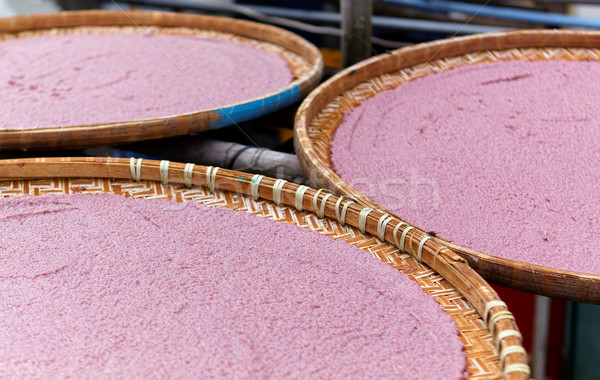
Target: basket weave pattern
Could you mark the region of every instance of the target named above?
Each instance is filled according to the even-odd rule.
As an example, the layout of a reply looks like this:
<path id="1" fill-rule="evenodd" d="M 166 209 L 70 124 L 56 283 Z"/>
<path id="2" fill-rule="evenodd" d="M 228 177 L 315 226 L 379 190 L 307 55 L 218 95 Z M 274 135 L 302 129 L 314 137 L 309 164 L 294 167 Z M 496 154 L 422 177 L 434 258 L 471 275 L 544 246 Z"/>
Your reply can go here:
<path id="1" fill-rule="evenodd" d="M 470 378 L 476 379 L 501 378 L 498 356 L 490 332 L 485 326 L 483 320 L 464 297 L 442 277 L 426 266 L 416 261 L 411 255 L 399 252 L 396 247 L 360 232 L 357 228 L 348 225 L 342 226 L 332 219 L 320 219 L 310 212 L 298 212 L 289 207 L 279 207 L 268 201 L 254 201 L 251 197 L 220 190 L 215 190 L 212 194 L 204 187 L 187 188 L 179 185 L 164 186 L 156 181 L 144 181 L 137 183 L 126 181 L 95 178 L 93 179 L 53 179 L 13 181 L 0 181 L 0 197 L 17 196 L 25 194 L 37 195 L 81 193 L 114 193 L 129 197 L 153 199 L 175 199 L 179 201 L 193 201 L 215 207 L 226 207 L 246 212 L 250 212 L 261 217 L 284 222 L 310 229 L 337 239 L 341 239 L 370 253 L 374 256 L 392 265 L 420 285 L 422 289 L 437 300 L 455 321 L 464 344 Z"/>
<path id="2" fill-rule="evenodd" d="M 377 203 L 342 179 L 333 169 L 330 159 L 330 143 L 345 111 L 357 106 L 360 102 L 381 92 L 426 75 L 467 65 L 515 60 L 527 61 L 557 59 L 585 61 L 600 61 L 600 33 L 588 31 L 548 30 L 537 30 L 478 35 L 416 45 L 366 60 L 343 71 L 327 81 L 308 96 L 301 106 L 295 121 L 295 148 L 305 171 L 316 186 L 326 188 L 335 193 L 353 197 L 360 203 L 378 209 Z M 487 280 L 501 285 L 548 296 L 565 298 L 580 302 L 600 303 L 600 276 L 559 270 L 501 258 L 452 244 L 438 236 L 435 241 L 446 245 L 459 254 Z M 411 165 L 405 162 L 401 165 Z"/>
<path id="3" fill-rule="evenodd" d="M 0 19 L 0 40 L 46 35 L 89 33 L 109 33 L 182 34 L 225 39 L 254 46 L 278 54 L 287 61 L 294 77 L 290 83 L 277 90 L 259 97 L 232 104 L 223 104 L 213 108 L 175 115 L 157 115 L 153 118 L 120 122 L 38 128 L 31 126 L 17 126 L 13 129 L 0 129 L 0 149 L 73 149 L 96 146 L 120 144 L 190 134 L 241 122 L 279 109 L 300 99 L 315 87 L 322 74 L 323 60 L 317 48 L 293 33 L 269 25 L 228 18 L 176 13 L 133 11 L 77 11 L 56 13 L 49 15 L 31 15 Z"/>
<path id="4" fill-rule="evenodd" d="M 341 124 L 344 112 L 357 106 L 363 101 L 383 91 L 390 90 L 402 84 L 424 76 L 468 65 L 515 60 L 524 60 L 528 61 L 556 59 L 573 60 L 600 60 L 600 49 L 570 48 L 515 48 L 504 50 L 477 52 L 459 56 L 439 59 L 401 69 L 395 72 L 383 74 L 370 79 L 339 95 L 320 110 L 307 129 L 308 135 L 316 153 L 316 158 L 329 168 L 325 173 L 338 188 L 330 190 L 340 192 L 344 194 L 351 194 L 349 185 L 340 182 L 340 177 L 331 169 L 330 150 L 329 145 L 337 128 Z"/>

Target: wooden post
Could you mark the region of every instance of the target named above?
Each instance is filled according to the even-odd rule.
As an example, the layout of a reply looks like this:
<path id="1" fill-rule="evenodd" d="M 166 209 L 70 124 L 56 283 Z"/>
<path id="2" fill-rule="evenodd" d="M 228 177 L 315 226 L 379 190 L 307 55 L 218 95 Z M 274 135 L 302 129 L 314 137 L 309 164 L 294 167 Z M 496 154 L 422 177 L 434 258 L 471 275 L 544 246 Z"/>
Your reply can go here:
<path id="1" fill-rule="evenodd" d="M 342 29 L 341 44 L 343 66 L 347 67 L 357 62 L 365 59 L 371 56 L 372 49 L 371 44 L 372 26 L 371 22 L 372 12 L 372 0 L 341 0 L 341 14 L 342 20 L 341 25 Z"/>

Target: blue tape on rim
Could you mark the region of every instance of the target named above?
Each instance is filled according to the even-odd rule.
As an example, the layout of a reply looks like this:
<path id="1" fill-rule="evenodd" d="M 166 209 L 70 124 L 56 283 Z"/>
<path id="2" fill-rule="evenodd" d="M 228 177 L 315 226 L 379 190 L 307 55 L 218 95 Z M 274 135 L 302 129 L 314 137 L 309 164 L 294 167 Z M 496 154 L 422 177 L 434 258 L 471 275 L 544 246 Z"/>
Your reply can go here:
<path id="1" fill-rule="evenodd" d="M 300 99 L 300 89 L 296 83 L 287 90 L 281 93 L 262 99 L 242 104 L 229 107 L 221 108 L 216 111 L 220 118 L 219 122 L 210 123 L 210 127 L 219 128 L 233 124 L 253 119 L 277 110 L 292 104 Z"/>

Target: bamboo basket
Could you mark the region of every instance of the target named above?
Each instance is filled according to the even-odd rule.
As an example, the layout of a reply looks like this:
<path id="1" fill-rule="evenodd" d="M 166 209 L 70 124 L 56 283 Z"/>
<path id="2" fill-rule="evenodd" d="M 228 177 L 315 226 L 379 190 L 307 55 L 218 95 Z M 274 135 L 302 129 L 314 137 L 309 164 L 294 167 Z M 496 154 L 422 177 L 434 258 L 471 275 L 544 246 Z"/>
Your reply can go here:
<path id="1" fill-rule="evenodd" d="M 321 85 L 306 98 L 298 111 L 295 122 L 295 147 L 302 166 L 314 185 L 326 188 L 335 193 L 353 197 L 360 203 L 372 207 L 379 207 L 374 201 L 345 181 L 334 171 L 331 164 L 329 144 L 337 127 L 341 123 L 344 111 L 356 106 L 362 101 L 384 90 L 394 88 L 408 81 L 430 74 L 466 65 L 511 60 L 538 60 L 555 59 L 578 60 L 600 60 L 600 33 L 588 31 L 546 30 L 533 30 L 485 34 L 451 39 L 416 45 L 371 58 L 344 70 Z M 600 276 L 561 270 L 501 258 L 456 245 L 440 238 L 433 238 L 437 242 L 448 246 L 468 261 L 470 265 L 488 281 L 505 286 L 546 296 L 565 298 L 576 301 L 600 304 Z"/>
<path id="2" fill-rule="evenodd" d="M 27 194 L 113 193 L 131 197 L 174 199 L 181 202 L 198 202 L 214 207 L 227 207 L 243 212 L 249 212 L 261 217 L 310 229 L 357 246 L 396 268 L 420 285 L 426 293 L 435 298 L 455 321 L 464 344 L 468 370 L 472 379 L 496 378 L 519 379 L 529 378 L 529 369 L 526 356 L 514 318 L 492 288 L 455 253 L 415 229 L 411 229 L 389 214 L 361 206 L 344 198 L 281 180 L 234 171 L 197 165 L 137 159 L 88 158 L 45 158 L 0 160 L 0 197 L 16 196 Z"/>
<path id="3" fill-rule="evenodd" d="M 0 19 L 0 41 L 8 39 L 42 35 L 89 33 L 103 34 L 110 33 L 146 33 L 150 27 L 153 33 L 193 35 L 213 37 L 251 45 L 277 53 L 287 61 L 295 79 L 286 86 L 275 92 L 234 104 L 177 115 L 158 115 L 150 119 L 88 125 L 57 126 L 40 128 L 24 125 L 14 129 L 0 128 L 0 149 L 70 149 L 124 143 L 182 135 L 239 123 L 278 110 L 299 100 L 316 86 L 322 74 L 323 64 L 322 58 L 317 48 L 299 36 L 274 26 L 229 18 L 177 13 L 134 11 L 101 11 L 93 10 L 22 16 Z"/>

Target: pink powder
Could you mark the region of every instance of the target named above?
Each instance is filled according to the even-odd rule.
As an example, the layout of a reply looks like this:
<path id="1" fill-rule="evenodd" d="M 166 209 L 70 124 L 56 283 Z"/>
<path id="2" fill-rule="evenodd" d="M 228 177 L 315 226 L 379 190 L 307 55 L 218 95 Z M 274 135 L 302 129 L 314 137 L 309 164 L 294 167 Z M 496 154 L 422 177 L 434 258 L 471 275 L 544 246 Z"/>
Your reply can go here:
<path id="1" fill-rule="evenodd" d="M 345 179 L 378 202 L 414 224 L 459 244 L 509 259 L 578 272 L 600 274 L 600 239 L 597 233 L 600 228 L 600 172 L 597 167 L 600 160 L 600 106 L 600 82 L 591 79 L 600 76 L 600 62 L 518 61 L 462 67 L 421 78 L 371 98 L 347 113 L 334 138 L 331 156 L 335 170 Z"/>
<path id="2" fill-rule="evenodd" d="M 274 92 L 292 81 L 292 74 L 285 60 L 277 55 L 249 45 L 221 40 L 190 36 L 123 34 L 84 34 L 33 37 L 0 42 L 0 90 L 3 94 L 0 109 L 0 128 L 41 127 L 117 122 L 175 115 L 228 105 Z"/>
<path id="3" fill-rule="evenodd" d="M 396 378 L 443 379 L 462 378 L 466 363 L 455 323 L 432 298 L 424 293 L 418 285 L 396 270 L 355 247 L 316 232 L 230 210 L 210 208 L 191 202 L 183 204 L 161 200 L 138 200 L 107 194 L 9 198 L 0 201 L 0 295 L 0 377 L 24 378 L 86 377 L 166 378 Z"/>

